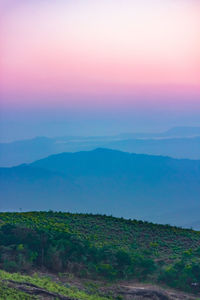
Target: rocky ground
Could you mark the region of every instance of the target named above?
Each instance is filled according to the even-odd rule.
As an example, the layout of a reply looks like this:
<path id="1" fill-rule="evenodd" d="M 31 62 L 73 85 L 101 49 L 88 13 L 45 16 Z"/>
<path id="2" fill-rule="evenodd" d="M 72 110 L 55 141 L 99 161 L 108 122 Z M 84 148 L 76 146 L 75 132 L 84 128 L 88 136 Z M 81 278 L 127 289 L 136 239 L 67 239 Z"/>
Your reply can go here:
<path id="1" fill-rule="evenodd" d="M 195 296 L 186 294 L 181 292 L 163 289 L 157 286 L 143 285 L 130 285 L 126 286 L 121 286 L 116 289 L 117 293 L 118 294 L 122 295 L 123 299 L 126 300 L 133 300 L 131 299 L 138 300 L 144 300 L 148 299 L 157 300 L 195 300 L 198 298 Z"/>

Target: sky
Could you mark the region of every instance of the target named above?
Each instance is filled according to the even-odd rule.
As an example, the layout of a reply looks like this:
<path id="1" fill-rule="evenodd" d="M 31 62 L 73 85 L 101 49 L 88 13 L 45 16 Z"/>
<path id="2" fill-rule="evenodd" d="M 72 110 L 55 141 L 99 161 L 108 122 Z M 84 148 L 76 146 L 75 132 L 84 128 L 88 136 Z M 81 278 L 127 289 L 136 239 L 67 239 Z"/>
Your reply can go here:
<path id="1" fill-rule="evenodd" d="M 87 135 L 119 133 L 125 131 L 160 131 L 176 125 L 200 126 L 200 1 L 195 0 L 57 0 L 0 0 L 0 122 L 0 140 L 11 140 L 43 135 L 83 134 Z"/>

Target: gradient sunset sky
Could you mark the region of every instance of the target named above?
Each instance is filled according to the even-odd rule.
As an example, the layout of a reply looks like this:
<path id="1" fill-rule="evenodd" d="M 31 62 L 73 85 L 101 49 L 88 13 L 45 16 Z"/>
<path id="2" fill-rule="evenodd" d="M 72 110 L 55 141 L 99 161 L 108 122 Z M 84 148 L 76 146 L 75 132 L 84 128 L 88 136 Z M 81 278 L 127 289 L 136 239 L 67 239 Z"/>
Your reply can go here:
<path id="1" fill-rule="evenodd" d="M 200 1 L 196 0 L 58 0 L 0 0 L 0 98 L 1 102 L 0 129 L 1 140 L 9 140 L 30 137 L 37 135 L 88 134 L 110 134 L 124 131 L 161 130 L 168 127 L 179 125 L 200 125 Z"/>

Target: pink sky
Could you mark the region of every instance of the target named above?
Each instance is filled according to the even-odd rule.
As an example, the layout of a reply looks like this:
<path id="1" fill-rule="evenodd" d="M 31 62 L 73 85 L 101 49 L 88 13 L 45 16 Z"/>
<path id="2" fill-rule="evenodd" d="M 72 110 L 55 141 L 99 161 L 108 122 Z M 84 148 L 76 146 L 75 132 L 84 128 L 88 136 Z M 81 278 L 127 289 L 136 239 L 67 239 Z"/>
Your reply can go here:
<path id="1" fill-rule="evenodd" d="M 0 67 L 2 104 L 4 108 L 17 107 L 52 107 L 101 106 L 106 107 L 114 105 L 118 107 L 140 105 L 145 105 L 153 99 L 159 106 L 166 106 L 174 100 L 177 107 L 189 101 L 186 106 L 199 107 L 200 97 L 200 2 L 196 0 L 103 0 L 99 1 L 91 0 L 56 0 L 33 0 L 27 1 L 17 0 L 0 0 L 0 35 Z"/>

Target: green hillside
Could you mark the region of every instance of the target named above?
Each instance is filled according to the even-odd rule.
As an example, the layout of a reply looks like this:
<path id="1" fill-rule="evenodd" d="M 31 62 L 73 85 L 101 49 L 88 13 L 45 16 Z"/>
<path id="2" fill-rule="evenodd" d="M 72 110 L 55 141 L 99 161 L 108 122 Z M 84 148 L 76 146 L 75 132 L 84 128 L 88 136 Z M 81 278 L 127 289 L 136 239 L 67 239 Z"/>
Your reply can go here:
<path id="1" fill-rule="evenodd" d="M 33 269 L 39 270 L 44 269 L 54 273 L 71 273 L 78 277 L 91 278 L 97 278 L 109 281 L 126 280 L 135 280 L 153 282 L 167 285 L 190 292 L 200 293 L 200 232 L 164 225 L 158 225 L 141 221 L 120 219 L 108 216 L 54 212 L 44 212 L 8 213 L 0 213 L 0 268 L 10 272 L 29 272 Z"/>

